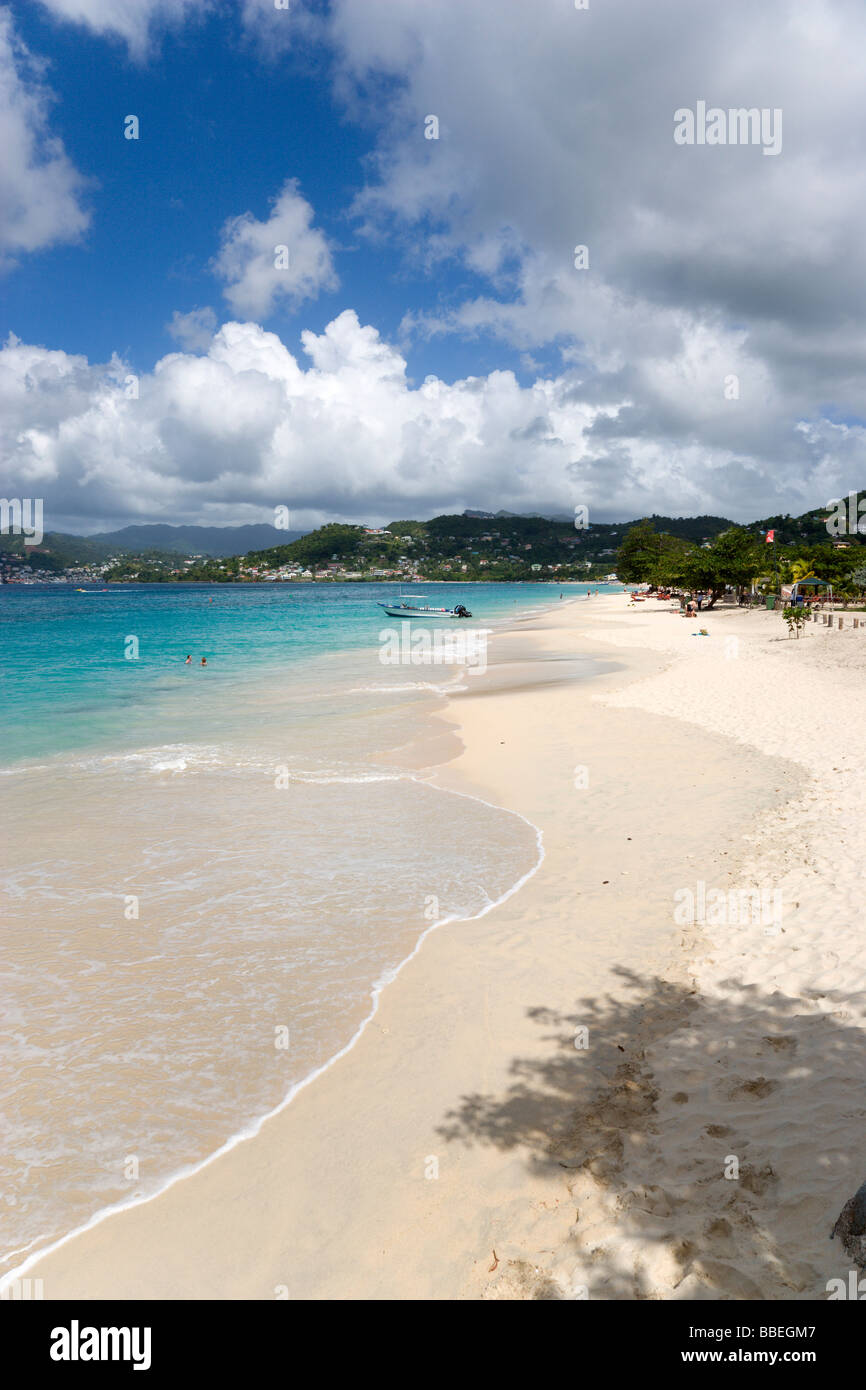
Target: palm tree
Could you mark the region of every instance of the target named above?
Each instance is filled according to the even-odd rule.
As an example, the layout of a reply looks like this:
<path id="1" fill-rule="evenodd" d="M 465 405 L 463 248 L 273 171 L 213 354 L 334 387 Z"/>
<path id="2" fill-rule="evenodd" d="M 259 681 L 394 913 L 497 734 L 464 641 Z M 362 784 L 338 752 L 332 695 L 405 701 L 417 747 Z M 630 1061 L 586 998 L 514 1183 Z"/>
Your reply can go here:
<path id="1" fill-rule="evenodd" d="M 794 559 L 791 565 L 791 569 L 792 581 L 795 583 L 809 575 L 813 569 L 810 561 L 802 558 Z"/>

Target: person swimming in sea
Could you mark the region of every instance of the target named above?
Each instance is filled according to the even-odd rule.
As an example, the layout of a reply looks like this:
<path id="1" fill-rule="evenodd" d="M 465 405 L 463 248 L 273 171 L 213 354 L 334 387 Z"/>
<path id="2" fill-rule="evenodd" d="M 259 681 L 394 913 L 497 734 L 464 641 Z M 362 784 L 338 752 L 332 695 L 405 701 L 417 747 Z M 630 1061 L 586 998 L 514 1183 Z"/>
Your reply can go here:
<path id="1" fill-rule="evenodd" d="M 203 667 L 207 665 L 207 661 L 206 657 L 203 656 L 201 659 L 201 666 Z"/>
<path id="2" fill-rule="evenodd" d="M 184 664 L 191 664 L 191 654 L 187 654 Z"/>

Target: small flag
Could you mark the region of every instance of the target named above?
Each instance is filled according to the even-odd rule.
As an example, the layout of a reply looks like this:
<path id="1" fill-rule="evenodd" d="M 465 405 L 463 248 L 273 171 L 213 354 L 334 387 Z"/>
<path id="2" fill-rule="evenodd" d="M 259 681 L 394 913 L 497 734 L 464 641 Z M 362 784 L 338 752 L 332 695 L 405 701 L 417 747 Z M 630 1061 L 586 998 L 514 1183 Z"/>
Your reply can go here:
<path id="1" fill-rule="evenodd" d="M 775 536 L 775 530 L 768 530 L 765 537 L 765 543 L 770 543 L 774 542 Z"/>

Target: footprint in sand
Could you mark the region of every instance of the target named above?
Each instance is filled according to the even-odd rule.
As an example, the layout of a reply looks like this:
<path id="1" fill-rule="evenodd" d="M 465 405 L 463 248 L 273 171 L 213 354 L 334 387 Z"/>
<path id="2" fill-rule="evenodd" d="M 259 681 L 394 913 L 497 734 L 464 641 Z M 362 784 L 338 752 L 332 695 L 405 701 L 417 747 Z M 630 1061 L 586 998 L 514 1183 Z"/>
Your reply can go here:
<path id="1" fill-rule="evenodd" d="M 766 1163 L 759 1169 L 749 1164 L 741 1167 L 739 1177 L 740 1188 L 745 1190 L 756 1196 L 761 1196 L 774 1184 L 778 1181 L 778 1176 L 770 1163 Z"/>
<path id="2" fill-rule="evenodd" d="M 778 1083 L 761 1076 L 754 1079 L 734 1082 L 729 1088 L 727 1094 L 729 1099 L 733 1099 L 739 1096 L 747 1096 L 757 1099 L 764 1099 L 780 1087 Z"/>

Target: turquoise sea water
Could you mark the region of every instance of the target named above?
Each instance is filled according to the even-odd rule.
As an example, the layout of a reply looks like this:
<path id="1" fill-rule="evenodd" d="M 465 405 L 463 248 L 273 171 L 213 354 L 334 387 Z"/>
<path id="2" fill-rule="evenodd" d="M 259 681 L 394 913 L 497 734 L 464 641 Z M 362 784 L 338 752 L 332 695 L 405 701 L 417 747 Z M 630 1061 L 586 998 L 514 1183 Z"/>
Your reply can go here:
<path id="1" fill-rule="evenodd" d="M 0 765 L 88 747 L 132 747 L 144 743 L 181 744 L 201 735 L 208 719 L 224 730 L 244 691 L 264 676 L 295 678 L 310 659 L 330 653 L 373 648 L 381 628 L 393 625 L 375 602 L 392 602 L 398 592 L 394 584 L 172 585 L 119 585 L 80 593 L 70 586 L 0 586 L 0 687 L 4 728 Z M 473 613 L 473 627 L 510 618 L 595 587 L 608 591 L 610 586 L 569 585 L 457 584 L 427 586 L 427 603 L 449 607 L 462 600 Z M 190 653 L 197 677 L 207 678 L 209 695 L 188 678 L 194 673 L 182 663 Z M 208 659 L 207 671 L 198 669 L 202 655 Z M 407 594 L 421 591 L 418 585 L 406 587 Z"/>
<path id="2" fill-rule="evenodd" d="M 480 677 L 457 668 L 383 664 L 379 633 L 396 625 L 374 603 L 394 600 L 395 585 L 130 586 L 83 594 L 59 587 L 0 587 L 0 688 L 4 727 L 0 771 L 4 907 L 0 921 L 0 992 L 6 1029 L 0 1037 L 0 1069 L 7 1078 L 0 1116 L 0 1274 L 109 1206 L 143 1198 L 256 1123 L 348 1045 L 369 1016 L 378 992 L 437 922 L 479 915 L 503 899 L 540 861 L 536 829 L 514 813 L 438 788 L 431 767 L 441 756 L 443 693 L 468 688 Z M 430 604 L 466 603 L 496 652 L 497 632 L 588 586 L 429 585 Z M 291 1044 L 276 1048 L 278 1029 Z"/>

